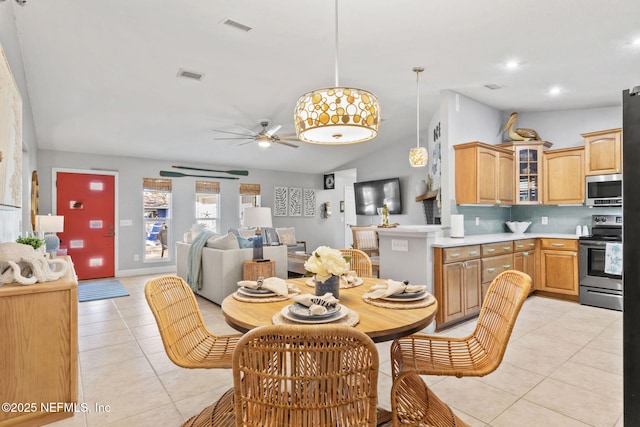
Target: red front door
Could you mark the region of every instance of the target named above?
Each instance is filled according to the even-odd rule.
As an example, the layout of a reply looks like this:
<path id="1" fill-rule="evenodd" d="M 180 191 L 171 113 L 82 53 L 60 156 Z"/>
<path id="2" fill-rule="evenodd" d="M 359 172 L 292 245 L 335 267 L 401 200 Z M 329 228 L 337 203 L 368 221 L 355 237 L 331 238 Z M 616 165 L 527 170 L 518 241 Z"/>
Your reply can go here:
<path id="1" fill-rule="evenodd" d="M 87 279 L 110 277 L 114 277 L 114 249 L 115 229 L 114 225 L 115 211 L 115 176 L 108 175 L 58 172 L 56 188 L 57 194 L 57 215 L 64 215 L 64 232 L 58 234 L 61 240 L 61 247 L 66 248 L 72 259 L 78 278 L 82 280 Z"/>

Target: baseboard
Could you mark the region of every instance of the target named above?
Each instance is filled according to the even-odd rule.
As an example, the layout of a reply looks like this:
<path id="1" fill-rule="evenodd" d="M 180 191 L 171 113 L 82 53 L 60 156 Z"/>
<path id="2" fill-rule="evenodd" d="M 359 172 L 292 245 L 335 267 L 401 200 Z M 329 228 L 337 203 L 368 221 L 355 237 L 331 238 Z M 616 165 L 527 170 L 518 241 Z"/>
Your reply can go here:
<path id="1" fill-rule="evenodd" d="M 145 268 L 124 270 L 120 270 L 116 272 L 115 277 L 123 277 L 143 275 L 157 274 L 166 273 L 171 273 L 176 274 L 176 265 L 168 265 L 166 266 Z"/>

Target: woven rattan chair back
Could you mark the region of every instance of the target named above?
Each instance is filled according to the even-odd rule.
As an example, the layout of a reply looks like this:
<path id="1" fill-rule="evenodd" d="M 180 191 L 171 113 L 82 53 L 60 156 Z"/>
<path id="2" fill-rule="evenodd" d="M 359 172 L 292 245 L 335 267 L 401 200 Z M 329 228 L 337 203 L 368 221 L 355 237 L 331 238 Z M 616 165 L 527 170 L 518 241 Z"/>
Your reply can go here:
<path id="1" fill-rule="evenodd" d="M 375 255 L 379 255 L 379 247 L 377 230 L 375 227 L 363 226 L 350 226 L 352 231 L 353 243 L 353 248 L 362 250 L 364 252 L 369 256 Z"/>
<path id="2" fill-rule="evenodd" d="M 210 332 L 204 324 L 195 296 L 186 282 L 178 276 L 166 276 L 148 281 L 145 287 L 145 296 L 157 323 L 166 353 L 171 361 L 177 365 L 186 368 L 231 368 L 232 356 L 235 346 L 241 335 L 216 335 Z"/>
<path id="3" fill-rule="evenodd" d="M 228 391 L 217 401 L 183 424 L 183 427 L 332 427 L 338 426 L 372 427 L 377 425 L 377 384 L 379 364 L 377 351 L 374 343 L 367 335 L 347 325 L 273 325 L 256 328 L 244 335 L 237 345 L 233 358 L 233 372 L 234 388 Z"/>
<path id="4" fill-rule="evenodd" d="M 351 257 L 349 262 L 351 270 L 354 270 L 359 277 L 373 277 L 372 272 L 372 264 L 370 259 L 368 255 L 364 252 L 360 250 L 356 249 L 340 249 L 344 256 Z"/>
<path id="5" fill-rule="evenodd" d="M 512 269 L 501 273 L 493 281 L 489 287 L 480 312 L 474 332 L 466 338 L 450 338 L 443 336 L 433 336 L 417 334 L 395 340 L 391 345 L 392 373 L 394 378 L 405 371 L 431 375 L 474 376 L 483 376 L 493 371 L 500 365 L 519 312 L 529 293 L 532 279 L 526 274 Z"/>

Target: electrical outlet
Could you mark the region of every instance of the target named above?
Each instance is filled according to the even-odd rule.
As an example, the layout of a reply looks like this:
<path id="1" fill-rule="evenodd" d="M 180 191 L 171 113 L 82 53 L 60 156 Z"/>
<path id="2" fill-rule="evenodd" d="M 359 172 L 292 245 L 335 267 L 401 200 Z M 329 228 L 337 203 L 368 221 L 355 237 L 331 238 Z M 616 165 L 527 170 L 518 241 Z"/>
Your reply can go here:
<path id="1" fill-rule="evenodd" d="M 391 246 L 391 250 L 393 251 L 397 251 L 408 252 L 408 240 L 406 240 L 392 239 Z"/>
<path id="2" fill-rule="evenodd" d="M 139 261 L 140 257 L 139 254 L 134 254 L 133 258 L 134 260 L 135 261 Z"/>
<path id="3" fill-rule="evenodd" d="M 478 226 L 480 225 L 480 219 L 479 217 L 475 217 L 475 225 Z"/>
<path id="4" fill-rule="evenodd" d="M 548 225 L 548 217 L 544 216 L 542 217 L 541 218 L 541 224 L 544 225 Z"/>

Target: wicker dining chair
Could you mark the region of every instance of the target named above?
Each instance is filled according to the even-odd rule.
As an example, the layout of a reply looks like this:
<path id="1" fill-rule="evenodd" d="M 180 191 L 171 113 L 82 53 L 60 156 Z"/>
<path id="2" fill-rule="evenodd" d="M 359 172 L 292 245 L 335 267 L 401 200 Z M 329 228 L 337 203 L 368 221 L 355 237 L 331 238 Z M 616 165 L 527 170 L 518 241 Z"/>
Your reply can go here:
<path id="1" fill-rule="evenodd" d="M 145 297 L 155 317 L 166 353 L 170 360 L 176 365 L 186 368 L 231 368 L 232 357 L 234 348 L 241 336 L 240 334 L 228 335 L 216 335 L 210 332 L 205 326 L 195 297 L 190 287 L 182 278 L 175 276 L 164 276 L 147 282 L 145 288 Z"/>
<path id="2" fill-rule="evenodd" d="M 478 318 L 474 332 L 470 336 L 459 338 L 451 338 L 444 336 L 417 334 L 394 340 L 391 347 L 392 376 L 394 380 L 403 374 L 411 372 L 423 375 L 449 375 L 458 377 L 469 376 L 484 376 L 494 371 L 501 363 L 518 314 L 529 293 L 532 279 L 526 274 L 512 269 L 501 273 L 495 278 L 489 287 Z"/>
<path id="3" fill-rule="evenodd" d="M 351 270 L 356 271 L 358 277 L 373 277 L 372 272 L 372 264 L 370 259 L 368 255 L 364 252 L 360 250 L 356 249 L 340 249 L 340 250 L 344 256 L 351 257 L 349 262 Z"/>
<path id="4" fill-rule="evenodd" d="M 222 396 L 218 401 L 184 423 L 182 427 L 264 427 L 295 427 L 376 426 L 377 386 L 379 364 L 377 351 L 374 343 L 367 335 L 346 325 L 271 325 L 255 328 L 244 335 L 237 345 L 233 358 L 233 373 L 234 387 Z"/>
<path id="5" fill-rule="evenodd" d="M 416 374 L 408 374 L 393 383 L 391 391 L 392 415 L 392 419 L 393 427 L 408 426 L 433 427 L 470 427 L 466 423 L 456 416 L 448 405 L 438 398 L 432 390 L 428 387 L 420 376 Z"/>

